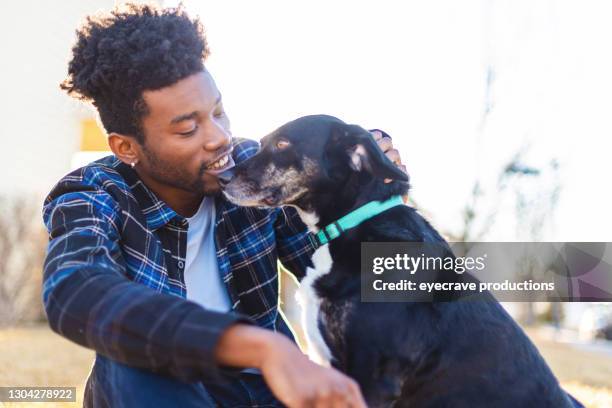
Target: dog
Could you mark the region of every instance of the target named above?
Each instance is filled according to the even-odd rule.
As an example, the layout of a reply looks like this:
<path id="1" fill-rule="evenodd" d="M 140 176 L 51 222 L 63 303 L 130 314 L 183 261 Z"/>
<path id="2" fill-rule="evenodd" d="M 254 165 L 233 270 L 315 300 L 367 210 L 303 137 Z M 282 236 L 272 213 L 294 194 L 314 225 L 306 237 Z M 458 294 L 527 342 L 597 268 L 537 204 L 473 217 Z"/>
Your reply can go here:
<path id="1" fill-rule="evenodd" d="M 489 293 L 477 301 L 461 301 L 461 293 L 452 293 L 429 302 L 379 303 L 361 302 L 360 250 L 362 242 L 419 242 L 439 244 L 441 248 L 448 248 L 444 239 L 416 210 L 406 205 L 396 205 L 320 245 L 312 256 L 312 266 L 301 282 L 298 294 L 304 309 L 302 315 L 311 359 L 332 366 L 357 380 L 369 407 L 572 407 L 574 400 L 560 388 L 557 380 L 536 348 L 521 329 Z M 221 184 L 224 196 L 237 205 L 263 207 L 291 206 L 295 208 L 303 221 L 314 234 L 360 206 L 373 201 L 383 201 L 406 194 L 409 188 L 409 177 L 385 157 L 368 131 L 327 115 L 313 115 L 300 118 L 284 125 L 261 140 L 261 149 L 252 157 L 236 166 Z"/>

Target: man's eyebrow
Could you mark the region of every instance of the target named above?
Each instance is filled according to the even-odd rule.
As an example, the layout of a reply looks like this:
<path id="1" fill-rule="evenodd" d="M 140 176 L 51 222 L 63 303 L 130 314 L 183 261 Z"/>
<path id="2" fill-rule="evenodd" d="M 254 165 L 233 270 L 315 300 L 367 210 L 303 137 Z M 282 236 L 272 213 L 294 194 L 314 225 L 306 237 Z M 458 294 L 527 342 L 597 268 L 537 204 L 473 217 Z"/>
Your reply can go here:
<path id="1" fill-rule="evenodd" d="M 193 112 L 185 114 L 180 115 L 172 119 L 170 123 L 172 124 L 176 124 L 182 122 L 182 121 L 191 120 L 197 117 L 198 113 L 197 111 L 193 111 Z"/>
<path id="2" fill-rule="evenodd" d="M 197 117 L 198 113 L 197 111 L 193 111 L 193 112 L 185 114 L 180 115 L 174 118 L 169 122 L 172 124 L 176 124 L 182 122 L 182 121 L 191 120 Z M 215 102 L 215 106 L 218 106 L 221 102 L 222 98 L 222 94 L 219 94 Z"/>

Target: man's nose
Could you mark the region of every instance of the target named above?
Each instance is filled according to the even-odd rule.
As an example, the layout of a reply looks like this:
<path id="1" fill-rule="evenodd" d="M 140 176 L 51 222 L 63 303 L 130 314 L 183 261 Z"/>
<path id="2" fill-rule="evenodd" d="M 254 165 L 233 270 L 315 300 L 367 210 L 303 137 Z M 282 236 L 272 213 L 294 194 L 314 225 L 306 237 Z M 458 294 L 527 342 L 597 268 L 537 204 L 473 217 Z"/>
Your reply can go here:
<path id="1" fill-rule="evenodd" d="M 205 143 L 205 149 L 209 151 L 214 151 L 221 150 L 225 148 L 231 143 L 232 137 L 230 132 L 217 126 L 213 126 L 211 138 Z"/>
<path id="2" fill-rule="evenodd" d="M 218 181 L 220 185 L 220 186 L 224 187 L 225 186 L 230 182 L 234 175 L 234 171 L 233 169 L 229 169 L 217 175 Z"/>

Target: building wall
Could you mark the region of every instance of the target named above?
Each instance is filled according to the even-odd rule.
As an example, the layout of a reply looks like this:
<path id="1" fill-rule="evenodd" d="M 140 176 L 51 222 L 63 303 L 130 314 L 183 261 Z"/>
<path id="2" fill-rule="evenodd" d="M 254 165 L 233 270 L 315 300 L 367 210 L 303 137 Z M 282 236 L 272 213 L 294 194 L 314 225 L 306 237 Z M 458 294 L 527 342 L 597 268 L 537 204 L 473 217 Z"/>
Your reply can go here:
<path id="1" fill-rule="evenodd" d="M 100 140 L 93 142 L 82 135 L 90 131 L 95 122 L 95 115 L 91 108 L 67 95 L 59 89 L 59 83 L 66 77 L 71 48 L 76 39 L 75 31 L 86 15 L 112 8 L 116 2 L 112 0 L 63 0 L 59 2 L 25 0 L 0 2 L 0 140 L 3 156 L 0 162 L 0 194 L 24 193 L 41 196 L 47 193 L 54 184 L 76 164 L 80 162 L 77 153 L 82 150 L 100 149 Z"/>

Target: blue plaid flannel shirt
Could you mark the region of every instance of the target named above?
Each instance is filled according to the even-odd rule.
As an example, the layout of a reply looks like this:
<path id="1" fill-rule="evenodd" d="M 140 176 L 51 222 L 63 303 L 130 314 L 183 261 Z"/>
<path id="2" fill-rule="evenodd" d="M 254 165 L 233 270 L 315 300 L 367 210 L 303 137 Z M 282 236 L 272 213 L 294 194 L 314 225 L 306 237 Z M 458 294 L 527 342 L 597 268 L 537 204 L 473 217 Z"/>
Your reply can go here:
<path id="1" fill-rule="evenodd" d="M 51 328 L 62 336 L 120 362 L 190 381 L 218 380 L 226 371 L 215 363 L 213 351 L 220 336 L 229 325 L 241 321 L 284 333 L 292 338 L 292 333 L 278 311 L 278 290 L 277 259 L 298 278 L 303 277 L 317 243 L 293 209 L 267 210 L 234 206 L 218 194 L 215 199 L 216 208 L 215 239 L 219 269 L 233 305 L 230 314 L 210 311 L 186 299 L 186 289 L 183 276 L 188 223 L 147 188 L 132 169 L 112 155 L 67 174 L 52 190 L 45 201 L 43 216 L 50 238 L 44 267 L 43 301 Z M 233 156 L 238 164 L 258 151 L 258 142 L 235 138 Z"/>

